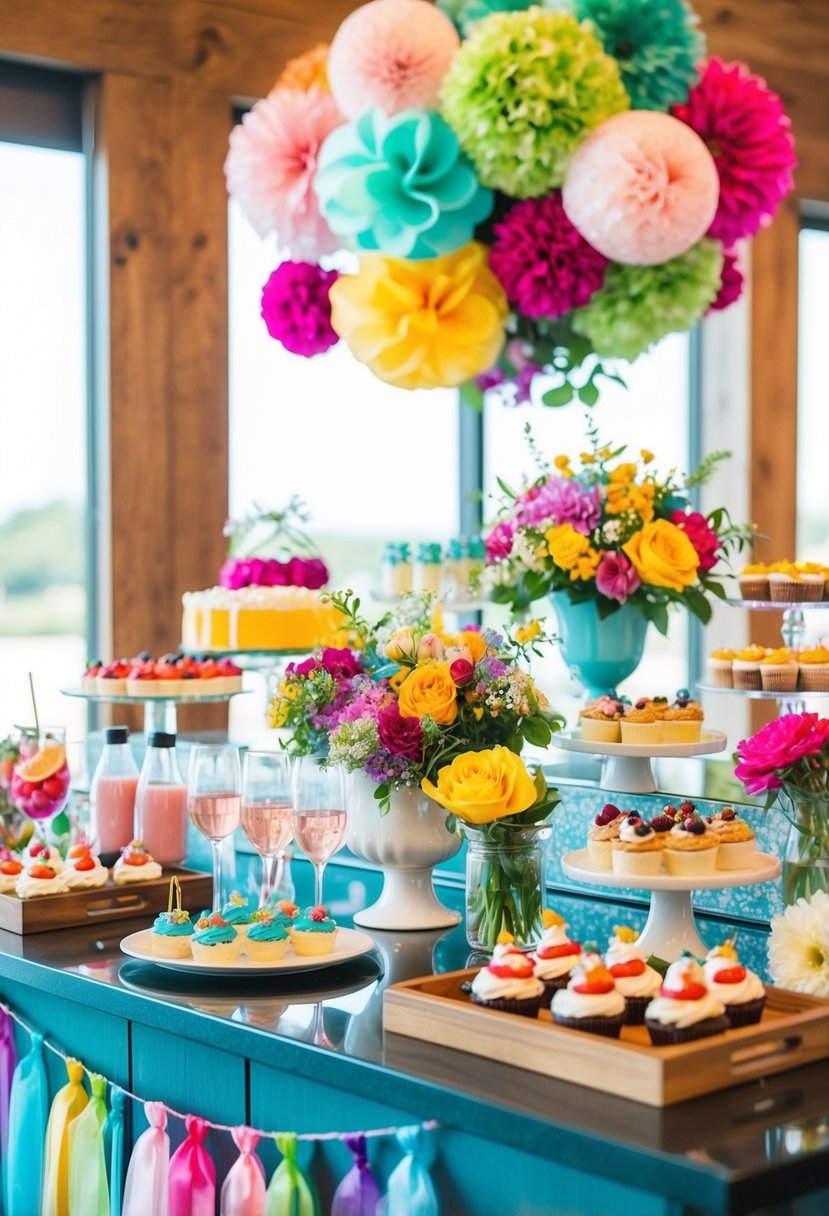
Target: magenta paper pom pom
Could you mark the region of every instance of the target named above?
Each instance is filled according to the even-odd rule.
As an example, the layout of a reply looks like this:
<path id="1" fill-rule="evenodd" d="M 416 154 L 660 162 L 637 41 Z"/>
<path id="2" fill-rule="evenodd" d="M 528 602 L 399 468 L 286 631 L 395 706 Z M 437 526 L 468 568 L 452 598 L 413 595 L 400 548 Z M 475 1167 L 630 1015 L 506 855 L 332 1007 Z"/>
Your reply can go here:
<path id="1" fill-rule="evenodd" d="M 330 132 L 344 121 L 332 96 L 315 88 L 308 91 L 277 88 L 253 106 L 231 133 L 230 148 L 224 165 L 229 193 L 238 203 L 261 238 L 274 231 L 280 248 L 296 256 L 314 260 L 340 246 L 321 215 L 317 198 L 312 186 L 319 149 Z"/>
<path id="2" fill-rule="evenodd" d="M 459 38 L 452 21 L 426 0 L 372 0 L 349 15 L 340 26 L 331 44 L 328 61 L 328 76 L 332 92 L 342 112 L 351 120 L 373 107 L 378 107 L 390 116 L 409 108 L 436 109 L 438 91 L 459 43 Z"/>
<path id="3" fill-rule="evenodd" d="M 567 216 L 589 243 L 611 260 L 628 265 L 655 265 L 682 255 L 706 233 L 716 212 L 719 182 L 713 160 L 703 141 L 676 119 L 664 113 L 641 110 L 615 115 L 590 133 L 575 152 L 566 174 L 562 199 Z"/>
<path id="4" fill-rule="evenodd" d="M 720 288 L 716 297 L 708 309 L 706 315 L 714 311 L 724 310 L 739 299 L 742 293 L 744 285 L 744 276 L 739 266 L 736 253 L 725 251 Z"/>
<path id="5" fill-rule="evenodd" d="M 331 325 L 331 308 L 329 290 L 339 277 L 336 271 L 326 271 L 313 263 L 285 261 L 272 272 L 262 291 L 262 315 L 271 336 L 281 343 L 292 353 L 308 357 L 324 352 L 340 340 Z"/>
<path id="6" fill-rule="evenodd" d="M 494 239 L 490 255 L 490 267 L 503 286 L 510 302 L 521 314 L 534 317 L 557 317 L 587 303 L 591 296 L 603 285 L 607 259 L 590 245 L 565 215 L 560 191 L 555 191 L 546 197 L 522 201 L 516 204 L 494 228 Z"/>
<path id="7" fill-rule="evenodd" d="M 687 103 L 673 107 L 672 113 L 696 131 L 711 149 L 720 180 L 719 206 L 708 233 L 729 247 L 738 239 L 752 235 L 770 222 L 780 202 L 793 188 L 793 171 L 797 164 L 790 124 L 778 95 L 770 90 L 763 79 L 750 74 L 744 64 L 724 62 L 715 56 L 705 64 L 699 83 L 691 90 Z"/>

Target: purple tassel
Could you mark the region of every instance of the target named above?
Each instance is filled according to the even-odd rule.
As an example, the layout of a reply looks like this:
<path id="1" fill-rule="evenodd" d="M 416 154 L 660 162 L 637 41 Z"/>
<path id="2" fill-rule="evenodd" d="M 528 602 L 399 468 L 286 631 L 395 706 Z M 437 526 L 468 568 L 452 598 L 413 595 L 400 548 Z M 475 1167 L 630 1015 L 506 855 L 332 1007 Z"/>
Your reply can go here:
<path id="1" fill-rule="evenodd" d="M 375 1216 L 380 1196 L 378 1185 L 370 1170 L 366 1153 L 366 1138 L 363 1134 L 355 1133 L 343 1136 L 343 1141 L 354 1157 L 353 1167 L 342 1180 L 337 1188 L 332 1201 L 331 1216 Z"/>
<path id="2" fill-rule="evenodd" d="M 14 1035 L 14 1021 L 5 1010 L 0 1010 L 0 1149 L 4 1161 L 7 1157 L 9 1120 L 8 1115 L 12 1081 L 17 1062 L 17 1056 Z"/>

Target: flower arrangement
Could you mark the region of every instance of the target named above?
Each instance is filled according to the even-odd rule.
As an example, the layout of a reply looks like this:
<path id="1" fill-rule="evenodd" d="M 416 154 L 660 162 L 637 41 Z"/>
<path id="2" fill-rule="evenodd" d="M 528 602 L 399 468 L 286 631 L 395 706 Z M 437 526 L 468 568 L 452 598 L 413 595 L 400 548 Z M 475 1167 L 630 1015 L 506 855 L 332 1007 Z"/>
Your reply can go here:
<path id="1" fill-rule="evenodd" d="M 340 340 L 382 380 L 406 388 L 457 386 L 472 381 L 513 401 L 529 400 L 534 378 L 544 376 L 544 404 L 595 403 L 601 376 L 620 379 L 611 360 L 635 358 L 667 333 L 686 330 L 711 309 L 728 307 L 743 288 L 734 246 L 768 223 L 793 184 L 793 137 L 779 97 L 741 65 L 707 57 L 698 18 L 688 0 L 575 0 L 566 6 L 547 0 L 370 0 L 343 20 L 329 47 L 317 46 L 287 65 L 272 89 L 232 132 L 225 167 L 228 189 L 261 237 L 273 236 L 283 258 L 263 292 L 262 312 L 270 334 L 293 353 L 312 358 Z M 321 260 L 341 250 L 358 255 L 355 268 L 322 269 Z"/>
<path id="2" fill-rule="evenodd" d="M 829 892 L 829 720 L 813 712 L 784 714 L 738 744 L 735 774 L 750 795 L 766 794 L 766 810 L 776 803 L 789 821 L 791 828 L 789 846 L 784 862 L 784 897 L 789 905 L 800 897 L 810 898 L 815 892 Z"/>
<path id="3" fill-rule="evenodd" d="M 564 454 L 555 457 L 551 466 L 535 453 L 542 470 L 535 482 L 516 493 L 499 481 L 506 498 L 498 520 L 486 538 L 487 568 L 481 576 L 497 602 L 509 603 L 519 613 L 549 593 L 565 592 L 573 604 L 595 599 L 601 618 L 609 617 L 624 604 L 632 605 L 666 634 L 669 604 L 680 603 L 705 623 L 711 618 L 710 594 L 722 599 L 725 593 L 716 565 L 732 548 L 744 545 L 752 531 L 733 525 L 724 507 L 705 515 L 690 508 L 689 492 L 708 478 L 727 453 L 712 453 L 696 472 L 681 479 L 674 469 L 662 477 L 652 469 L 654 454 L 643 449 L 636 458 L 628 458 L 626 448 L 603 445 L 594 429 L 589 434 L 590 450 L 581 453 L 577 466 Z"/>

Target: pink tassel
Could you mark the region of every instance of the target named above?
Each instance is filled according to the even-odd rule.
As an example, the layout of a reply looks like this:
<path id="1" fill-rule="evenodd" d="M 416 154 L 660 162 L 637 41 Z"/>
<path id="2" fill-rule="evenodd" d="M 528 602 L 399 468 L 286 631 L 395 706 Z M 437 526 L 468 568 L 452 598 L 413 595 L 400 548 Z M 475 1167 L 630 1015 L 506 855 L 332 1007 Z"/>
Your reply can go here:
<path id="1" fill-rule="evenodd" d="M 240 1152 L 240 1156 L 231 1168 L 222 1187 L 221 1198 L 221 1216 L 265 1216 L 266 1190 L 264 1171 L 261 1161 L 254 1151 L 259 1141 L 259 1135 L 248 1127 L 240 1126 L 232 1130 L 232 1137 Z"/>
<path id="2" fill-rule="evenodd" d="M 215 1165 L 202 1144 L 209 1128 L 204 1119 L 188 1114 L 185 1120 L 188 1136 L 175 1152 L 170 1162 L 169 1175 L 169 1216 L 214 1216 L 216 1195 L 215 1176 Z"/>
<path id="3" fill-rule="evenodd" d="M 155 1216 L 168 1216 L 168 1176 L 170 1160 L 170 1142 L 166 1132 L 167 1114 L 165 1106 L 158 1102 L 147 1102 L 144 1106 L 144 1112 L 150 1126 L 137 1140 L 130 1159 L 124 1193 L 122 1216 L 146 1216 L 150 1212 Z"/>

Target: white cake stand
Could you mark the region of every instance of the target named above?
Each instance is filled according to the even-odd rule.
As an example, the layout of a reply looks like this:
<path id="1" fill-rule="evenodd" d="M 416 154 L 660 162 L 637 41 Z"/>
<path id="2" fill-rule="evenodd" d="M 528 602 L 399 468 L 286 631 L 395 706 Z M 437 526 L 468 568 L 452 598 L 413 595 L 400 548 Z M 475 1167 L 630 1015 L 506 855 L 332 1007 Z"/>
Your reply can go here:
<path id="1" fill-rule="evenodd" d="M 700 938 L 695 923 L 692 896 L 694 890 L 739 887 L 769 882 L 778 877 L 782 869 L 778 857 L 758 852 L 753 867 L 740 870 L 716 870 L 712 875 L 686 878 L 662 874 L 651 877 L 629 877 L 594 867 L 586 848 L 568 853 L 562 859 L 562 868 L 567 875 L 578 882 L 607 887 L 651 891 L 651 899 L 648 920 L 637 942 L 647 953 L 672 962 L 686 950 L 701 958 L 709 949 Z"/>
<path id="2" fill-rule="evenodd" d="M 703 730 L 699 741 L 690 743 L 641 744 L 603 743 L 583 739 L 579 731 L 553 733 L 552 740 L 554 745 L 563 750 L 592 754 L 603 757 L 600 785 L 602 789 L 625 793 L 652 793 L 658 790 L 650 760 L 656 758 L 672 758 L 691 757 L 716 753 L 725 750 L 728 738 L 723 731 Z"/>

